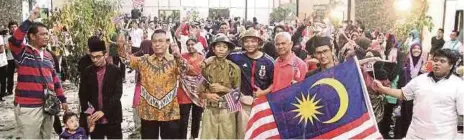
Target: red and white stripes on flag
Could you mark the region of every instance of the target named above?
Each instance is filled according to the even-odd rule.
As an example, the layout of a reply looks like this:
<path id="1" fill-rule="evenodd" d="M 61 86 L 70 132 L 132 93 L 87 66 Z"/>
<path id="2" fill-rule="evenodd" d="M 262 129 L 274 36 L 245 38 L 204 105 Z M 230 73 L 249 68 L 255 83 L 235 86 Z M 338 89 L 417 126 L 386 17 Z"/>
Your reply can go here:
<path id="1" fill-rule="evenodd" d="M 240 99 L 241 93 L 240 95 L 239 89 L 234 89 L 233 91 L 225 95 L 224 97 L 227 103 L 228 107 L 228 111 L 233 112 L 241 111 L 242 107 L 241 102 L 240 104 Z"/>
<path id="2" fill-rule="evenodd" d="M 266 98 L 258 98 L 255 102 L 252 109 L 249 121 L 246 128 L 245 139 L 280 139 L 280 135 L 270 106 Z M 314 139 L 382 139 L 382 135 L 380 133 L 376 133 L 377 131 L 376 122 L 375 118 L 369 117 L 369 112 L 367 112 L 359 118 L 353 121 L 333 130 L 315 137 Z"/>
<path id="3" fill-rule="evenodd" d="M 280 139 L 280 137 L 278 129 L 270 106 L 268 102 L 267 101 L 266 97 L 260 97 L 262 98 L 257 98 L 253 104 L 253 105 L 250 116 L 250 120 L 249 120 L 246 128 L 245 139 Z"/>
<path id="4" fill-rule="evenodd" d="M 138 8 L 144 5 L 145 0 L 132 0 L 133 6 L 133 8 Z"/>

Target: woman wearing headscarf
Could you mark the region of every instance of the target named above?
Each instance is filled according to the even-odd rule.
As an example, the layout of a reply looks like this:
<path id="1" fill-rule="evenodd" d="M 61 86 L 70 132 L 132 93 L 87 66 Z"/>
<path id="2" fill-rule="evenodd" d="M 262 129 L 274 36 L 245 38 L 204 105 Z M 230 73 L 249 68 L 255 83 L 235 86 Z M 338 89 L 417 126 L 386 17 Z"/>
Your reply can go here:
<path id="1" fill-rule="evenodd" d="M 421 70 L 424 65 L 426 61 L 426 59 L 424 59 L 425 53 L 424 55 L 422 47 L 421 45 L 416 43 L 411 46 L 406 61 L 405 59 L 404 72 L 403 76 L 406 83 L 408 83 L 410 80 L 423 73 Z M 397 121 L 396 120 L 395 129 L 395 139 L 400 139 L 406 136 L 407 131 L 412 119 L 413 104 L 413 100 L 409 100 L 411 101 L 403 101 L 401 104 L 401 115 Z"/>

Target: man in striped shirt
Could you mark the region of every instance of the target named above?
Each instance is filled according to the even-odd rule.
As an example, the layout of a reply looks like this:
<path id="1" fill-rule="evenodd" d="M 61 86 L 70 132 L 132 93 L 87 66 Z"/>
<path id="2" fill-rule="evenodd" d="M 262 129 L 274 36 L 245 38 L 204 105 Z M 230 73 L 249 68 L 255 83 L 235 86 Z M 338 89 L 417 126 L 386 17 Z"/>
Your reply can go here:
<path id="1" fill-rule="evenodd" d="M 46 26 L 40 23 L 32 23 L 38 17 L 40 8 L 36 8 L 31 14 L 29 18 L 21 24 L 19 28 L 13 33 L 13 36 L 9 40 L 9 47 L 18 66 L 18 76 L 14 102 L 15 106 L 15 116 L 18 128 L 18 132 L 17 137 L 24 139 L 50 139 L 51 137 L 54 116 L 47 114 L 43 111 L 43 104 L 44 90 L 45 86 L 49 89 L 53 90 L 61 101 L 63 109 L 67 109 L 66 99 L 63 93 L 60 80 L 54 68 L 54 63 L 51 54 L 45 50 L 49 38 Z M 23 43 L 24 37 L 27 35 L 30 44 L 27 45 Z"/>

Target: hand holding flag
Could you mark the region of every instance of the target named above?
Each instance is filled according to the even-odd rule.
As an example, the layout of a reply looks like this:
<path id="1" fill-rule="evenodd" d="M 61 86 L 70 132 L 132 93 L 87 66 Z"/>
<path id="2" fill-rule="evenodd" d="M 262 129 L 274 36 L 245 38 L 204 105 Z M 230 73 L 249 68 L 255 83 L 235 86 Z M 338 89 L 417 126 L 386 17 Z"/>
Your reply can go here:
<path id="1" fill-rule="evenodd" d="M 240 100 L 241 93 L 240 93 L 239 89 L 235 89 L 233 90 L 224 96 L 225 99 L 227 103 L 228 109 L 228 111 L 233 112 L 241 111 L 242 110 L 242 106 Z"/>

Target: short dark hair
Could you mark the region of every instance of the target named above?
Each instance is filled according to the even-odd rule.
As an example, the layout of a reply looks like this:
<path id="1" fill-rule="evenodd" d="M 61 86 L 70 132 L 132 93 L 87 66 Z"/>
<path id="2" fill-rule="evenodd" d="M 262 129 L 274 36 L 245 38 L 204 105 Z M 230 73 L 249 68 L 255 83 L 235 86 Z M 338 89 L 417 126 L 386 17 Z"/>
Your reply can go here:
<path id="1" fill-rule="evenodd" d="M 223 22 L 219 24 L 219 26 L 223 26 L 224 25 L 228 26 L 229 25 L 225 22 Z"/>
<path id="2" fill-rule="evenodd" d="M 455 65 L 459 59 L 459 53 L 456 51 L 449 49 L 440 49 L 436 51 L 433 55 L 433 57 L 446 57 L 448 59 L 448 63 L 453 66 L 453 70 Z"/>
<path id="3" fill-rule="evenodd" d="M 159 30 L 155 30 L 151 37 L 152 40 L 155 34 L 162 34 L 160 33 L 165 34 L 167 35 L 167 32 L 166 31 L 162 29 L 157 29 Z M 169 39 L 170 38 L 166 39 L 169 40 Z"/>
<path id="4" fill-rule="evenodd" d="M 443 32 L 445 31 L 441 28 L 437 29 L 442 32 Z"/>
<path id="5" fill-rule="evenodd" d="M 34 34 L 34 35 L 38 33 L 39 26 L 40 27 L 47 28 L 47 26 L 42 23 L 38 22 L 34 22 L 29 29 L 27 35 L 27 36 L 30 40 L 30 34 Z"/>
<path id="6" fill-rule="evenodd" d="M 187 40 L 186 43 L 186 44 L 190 41 L 192 41 L 196 43 L 197 43 L 197 40 L 195 38 L 191 38 Z"/>
<path id="7" fill-rule="evenodd" d="M 73 116 L 76 116 L 74 117 L 78 118 L 78 115 L 76 113 L 72 112 L 65 112 L 63 115 L 63 122 L 65 125 L 67 121 Z"/>
<path id="8" fill-rule="evenodd" d="M 18 26 L 18 23 L 15 21 L 10 21 L 8 24 L 8 28 L 9 28 L 14 25 Z"/>
<path id="9" fill-rule="evenodd" d="M 328 46 L 332 51 L 332 43 L 330 38 L 328 37 L 321 37 L 318 36 L 314 37 L 309 41 L 306 44 L 306 48 L 309 49 L 310 53 L 310 54 L 314 54 L 316 49 L 317 48 L 323 46 Z"/>
<path id="10" fill-rule="evenodd" d="M 276 29 L 279 28 L 280 28 L 285 31 L 285 27 L 282 25 L 278 25 L 274 27 L 273 33 L 276 33 Z"/>

